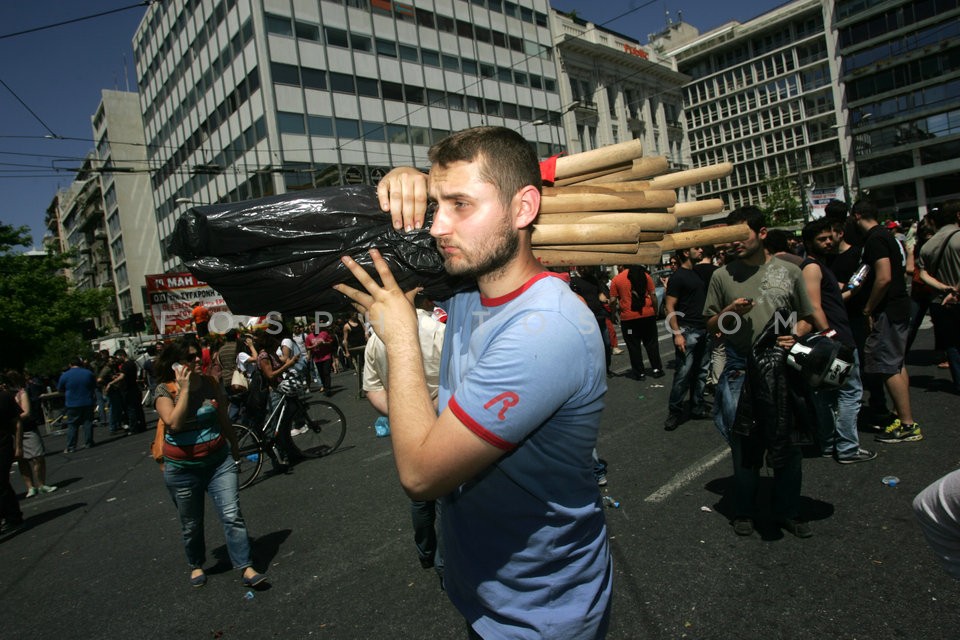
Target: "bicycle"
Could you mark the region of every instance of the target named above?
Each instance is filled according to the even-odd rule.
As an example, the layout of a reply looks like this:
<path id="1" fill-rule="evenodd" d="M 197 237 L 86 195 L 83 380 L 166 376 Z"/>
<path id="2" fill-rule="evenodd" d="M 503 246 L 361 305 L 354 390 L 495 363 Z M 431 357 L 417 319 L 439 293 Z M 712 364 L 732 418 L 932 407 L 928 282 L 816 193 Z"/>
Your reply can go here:
<path id="1" fill-rule="evenodd" d="M 280 400 L 264 421 L 259 429 L 238 423 L 233 425 L 238 440 L 239 458 L 237 464 L 240 490 L 250 486 L 260 476 L 265 455 L 278 465 L 278 457 L 274 450 L 280 429 L 285 419 L 290 420 L 291 436 L 288 442 L 291 449 L 287 454 L 293 458 L 318 458 L 331 454 L 340 446 L 346 434 L 346 418 L 341 409 L 331 402 L 317 399 L 308 399 L 304 393 L 302 384 L 284 382 L 280 386 Z"/>

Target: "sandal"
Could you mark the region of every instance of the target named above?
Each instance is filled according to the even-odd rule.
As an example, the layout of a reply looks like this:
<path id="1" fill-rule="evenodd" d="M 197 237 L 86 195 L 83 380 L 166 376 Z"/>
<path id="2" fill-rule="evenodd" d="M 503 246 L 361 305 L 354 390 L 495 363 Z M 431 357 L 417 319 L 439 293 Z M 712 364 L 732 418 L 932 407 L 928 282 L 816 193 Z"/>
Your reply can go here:
<path id="1" fill-rule="evenodd" d="M 196 576 L 192 576 L 190 579 L 190 583 L 192 587 L 197 588 L 203 587 L 207 581 L 207 576 L 204 572 Z"/>

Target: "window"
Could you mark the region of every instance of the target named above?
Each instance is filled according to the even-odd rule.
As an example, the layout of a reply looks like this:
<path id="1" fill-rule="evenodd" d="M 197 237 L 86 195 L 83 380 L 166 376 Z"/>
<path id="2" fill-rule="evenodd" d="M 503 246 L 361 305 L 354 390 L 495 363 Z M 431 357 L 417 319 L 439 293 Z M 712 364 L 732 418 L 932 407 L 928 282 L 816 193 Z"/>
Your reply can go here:
<path id="1" fill-rule="evenodd" d="M 293 36 L 294 34 L 291 19 L 288 17 L 266 14 L 265 19 L 267 32 L 287 36 Z"/>
<path id="2" fill-rule="evenodd" d="M 328 117 L 307 115 L 307 118 L 310 135 L 315 136 L 333 137 L 333 128 L 332 119 Z"/>
<path id="3" fill-rule="evenodd" d="M 328 45 L 349 48 L 349 38 L 347 32 L 342 30 L 326 27 L 325 30 L 325 34 Z"/>
<path id="4" fill-rule="evenodd" d="M 450 55 L 446 54 L 442 54 L 441 58 L 442 62 L 442 67 L 447 70 L 460 71 L 460 64 L 459 59 L 455 56 Z"/>
<path id="5" fill-rule="evenodd" d="M 354 77 L 346 74 L 331 72 L 330 75 L 330 87 L 332 91 L 352 94 L 356 93 Z"/>
<path id="6" fill-rule="evenodd" d="M 362 96 L 379 97 L 379 82 L 374 79 L 360 77 L 356 77 L 356 81 L 357 93 Z"/>
<path id="7" fill-rule="evenodd" d="M 418 48 L 412 46 L 400 44 L 399 47 L 400 58 L 403 60 L 418 63 L 420 61 Z"/>
<path id="8" fill-rule="evenodd" d="M 440 55 L 435 51 L 430 50 L 426 49 L 421 49 L 421 54 L 423 63 L 425 66 L 429 66 L 440 67 Z"/>
<path id="9" fill-rule="evenodd" d="M 397 57 L 397 47 L 396 43 L 388 40 L 377 38 L 376 43 L 377 54 L 380 55 L 395 58 Z"/>
<path id="10" fill-rule="evenodd" d="M 350 42 L 353 49 L 358 51 L 371 52 L 373 48 L 372 40 L 369 37 L 352 33 L 350 35 Z"/>
<path id="11" fill-rule="evenodd" d="M 356 139 L 360 137 L 360 133 L 359 124 L 357 120 L 341 118 L 336 118 L 336 134 L 338 138 Z"/>
<path id="12" fill-rule="evenodd" d="M 286 64 L 273 62 L 270 67 L 272 76 L 275 83 L 299 86 L 300 84 L 299 70 L 297 66 Z"/>
<path id="13" fill-rule="evenodd" d="M 306 134 L 303 114 L 287 112 L 278 112 L 278 125 L 281 133 L 298 134 Z"/>
<path id="14" fill-rule="evenodd" d="M 388 141 L 392 143 L 407 143 L 408 141 L 406 127 L 402 125 L 390 124 L 387 127 L 387 131 Z"/>
<path id="15" fill-rule="evenodd" d="M 326 90 L 327 86 L 326 77 L 326 72 L 322 70 L 305 67 L 301 67 L 301 71 L 302 83 L 305 88 L 310 88 L 322 90 Z"/>
<path id="16" fill-rule="evenodd" d="M 294 22 L 296 37 L 300 39 L 308 40 L 318 42 L 320 41 L 320 35 L 318 26 L 301 22 Z"/>
<path id="17" fill-rule="evenodd" d="M 361 124 L 364 139 L 368 141 L 377 141 L 386 142 L 386 128 L 383 123 L 368 121 L 363 121 Z"/>
<path id="18" fill-rule="evenodd" d="M 382 98 L 385 100 L 403 101 L 403 89 L 402 84 L 385 81 L 381 81 Z"/>

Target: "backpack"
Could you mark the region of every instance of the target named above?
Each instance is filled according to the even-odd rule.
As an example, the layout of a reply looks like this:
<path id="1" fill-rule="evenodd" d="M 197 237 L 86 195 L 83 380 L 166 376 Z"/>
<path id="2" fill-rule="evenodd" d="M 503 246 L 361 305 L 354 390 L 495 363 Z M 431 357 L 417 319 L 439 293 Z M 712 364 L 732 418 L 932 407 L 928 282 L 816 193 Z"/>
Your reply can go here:
<path id="1" fill-rule="evenodd" d="M 260 369 L 256 368 L 252 373 L 247 390 L 244 404 L 244 408 L 249 416 L 259 418 L 265 416 L 270 394 L 270 388 Z"/>

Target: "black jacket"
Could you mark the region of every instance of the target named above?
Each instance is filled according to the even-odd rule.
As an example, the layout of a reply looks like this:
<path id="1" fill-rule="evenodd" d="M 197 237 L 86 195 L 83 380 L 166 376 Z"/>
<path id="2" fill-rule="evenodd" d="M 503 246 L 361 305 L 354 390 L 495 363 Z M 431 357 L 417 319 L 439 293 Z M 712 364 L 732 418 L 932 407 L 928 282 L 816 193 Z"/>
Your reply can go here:
<path id="1" fill-rule="evenodd" d="M 763 466 L 766 451 L 768 466 L 775 469 L 785 466 L 791 446 L 808 439 L 806 432 L 812 424 L 807 387 L 797 372 L 786 364 L 786 350 L 777 345 L 777 334 L 775 330 L 775 320 L 778 314 L 782 317 L 788 317 L 787 310 L 778 310 L 754 344 L 747 360 L 746 378 L 743 386 L 732 431 L 743 438 L 743 463 L 745 467 L 758 468 Z"/>

